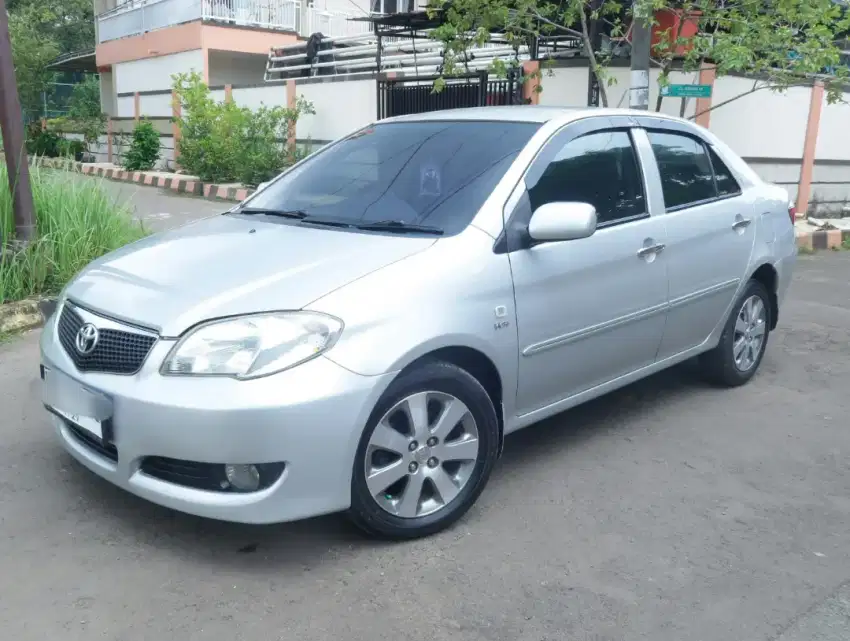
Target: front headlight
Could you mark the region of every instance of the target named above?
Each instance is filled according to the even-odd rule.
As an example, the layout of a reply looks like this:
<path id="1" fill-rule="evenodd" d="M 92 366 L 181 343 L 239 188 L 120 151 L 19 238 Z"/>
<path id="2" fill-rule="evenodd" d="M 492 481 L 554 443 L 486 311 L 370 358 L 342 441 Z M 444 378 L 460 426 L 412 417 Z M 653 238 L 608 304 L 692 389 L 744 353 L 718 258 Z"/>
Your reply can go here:
<path id="1" fill-rule="evenodd" d="M 297 365 L 318 355 L 331 348 L 342 331 L 343 323 L 334 317 L 312 312 L 277 312 L 251 315 L 214 321 L 198 326 L 181 339 L 170 352 L 161 369 L 164 375 L 214 375 L 248 379 L 269 375 Z"/>

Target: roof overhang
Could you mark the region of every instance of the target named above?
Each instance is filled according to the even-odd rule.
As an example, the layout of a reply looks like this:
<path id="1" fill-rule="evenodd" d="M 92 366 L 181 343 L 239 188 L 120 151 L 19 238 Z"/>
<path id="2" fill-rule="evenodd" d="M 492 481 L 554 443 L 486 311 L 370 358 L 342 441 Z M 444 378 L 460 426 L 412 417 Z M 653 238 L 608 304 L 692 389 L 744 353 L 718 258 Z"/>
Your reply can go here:
<path id="1" fill-rule="evenodd" d="M 98 73 L 98 68 L 96 63 L 95 48 L 64 54 L 56 58 L 47 65 L 48 69 L 56 71 Z"/>

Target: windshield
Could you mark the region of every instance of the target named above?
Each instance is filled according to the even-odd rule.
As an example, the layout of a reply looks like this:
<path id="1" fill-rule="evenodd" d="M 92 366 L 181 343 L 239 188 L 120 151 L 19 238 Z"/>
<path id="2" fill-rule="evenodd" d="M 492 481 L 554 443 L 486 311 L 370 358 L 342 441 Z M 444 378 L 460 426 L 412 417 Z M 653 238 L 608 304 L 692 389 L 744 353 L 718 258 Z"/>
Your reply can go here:
<path id="1" fill-rule="evenodd" d="M 362 130 L 325 150 L 319 152 L 269 186 L 248 203 L 249 208 L 302 213 L 301 221 L 290 219 L 293 224 L 325 220 L 343 221 L 354 225 L 377 222 L 427 226 L 439 229 L 446 235 L 459 233 L 468 225 L 517 155 L 540 126 L 535 123 L 465 121 L 421 121 L 417 122 L 379 124 Z"/>

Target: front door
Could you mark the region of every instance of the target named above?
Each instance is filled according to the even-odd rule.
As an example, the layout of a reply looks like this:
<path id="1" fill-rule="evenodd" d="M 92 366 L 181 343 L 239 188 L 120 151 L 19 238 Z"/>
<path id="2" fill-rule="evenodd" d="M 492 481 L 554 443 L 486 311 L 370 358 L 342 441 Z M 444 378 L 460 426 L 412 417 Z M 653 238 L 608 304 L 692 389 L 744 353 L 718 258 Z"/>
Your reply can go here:
<path id="1" fill-rule="evenodd" d="M 667 326 L 658 357 L 662 360 L 702 344 L 725 317 L 748 266 L 755 241 L 757 217 L 753 215 L 754 203 L 748 201 L 731 172 L 713 148 L 702 140 L 672 131 L 648 130 L 646 134 L 657 164 L 663 196 L 667 234 L 666 258 L 668 262 L 670 307 Z"/>
<path id="2" fill-rule="evenodd" d="M 509 253 L 514 281 L 520 355 L 517 400 L 518 415 L 525 415 L 654 363 L 663 332 L 667 305 L 666 238 L 663 217 L 649 216 L 645 188 L 629 129 L 598 129 L 576 135 L 572 124 L 549 142 L 530 169 L 525 181 L 526 192 L 517 208 L 530 211 L 548 202 L 583 202 L 595 205 L 599 229 L 587 239 L 544 243 Z"/>

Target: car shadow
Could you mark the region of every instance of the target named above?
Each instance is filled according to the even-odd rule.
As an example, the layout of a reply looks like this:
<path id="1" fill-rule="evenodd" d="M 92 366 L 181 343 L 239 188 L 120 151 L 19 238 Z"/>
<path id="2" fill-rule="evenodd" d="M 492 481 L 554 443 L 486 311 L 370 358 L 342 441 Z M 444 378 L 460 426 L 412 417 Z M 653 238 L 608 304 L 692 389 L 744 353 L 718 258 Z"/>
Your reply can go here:
<path id="1" fill-rule="evenodd" d="M 86 497 L 88 516 L 98 521 L 104 529 L 112 532 L 113 543 L 120 541 L 137 546 L 148 545 L 182 559 L 189 558 L 227 570 L 248 572 L 255 576 L 291 571 L 304 571 L 320 563 L 365 549 L 375 550 L 405 544 L 368 538 L 338 513 L 291 523 L 271 525 L 251 525 L 222 522 L 179 513 L 138 498 L 93 475 L 65 455 L 68 461 L 72 491 Z M 608 430 L 626 430 L 631 422 L 657 403 L 667 403 L 705 386 L 691 363 L 685 363 L 567 411 L 507 437 L 504 454 L 490 479 L 496 490 L 525 466 L 538 464 L 539 457 L 557 457 Z"/>

